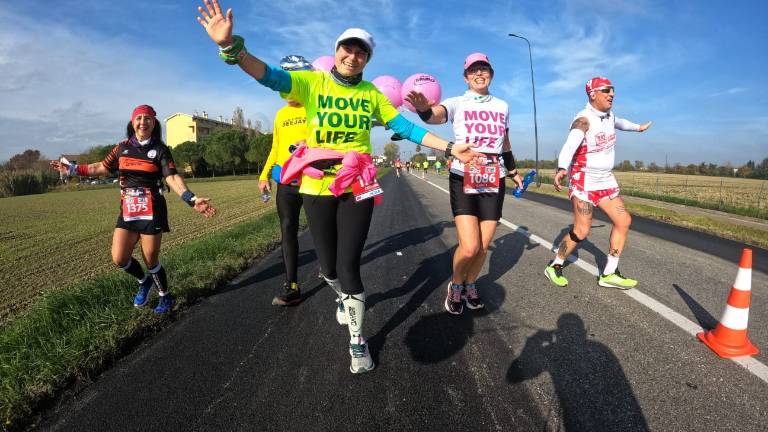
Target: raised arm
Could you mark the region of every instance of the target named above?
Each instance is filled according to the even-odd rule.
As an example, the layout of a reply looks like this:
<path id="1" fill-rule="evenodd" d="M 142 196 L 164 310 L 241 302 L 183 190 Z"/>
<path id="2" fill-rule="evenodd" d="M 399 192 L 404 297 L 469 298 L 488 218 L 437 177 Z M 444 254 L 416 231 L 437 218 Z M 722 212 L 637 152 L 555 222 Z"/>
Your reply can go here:
<path id="1" fill-rule="evenodd" d="M 425 122 L 429 124 L 444 124 L 447 120 L 447 112 L 445 107 L 438 104 L 438 101 L 430 101 L 420 92 L 413 90 L 406 95 L 405 99 L 412 104 L 420 118 Z"/>
<path id="2" fill-rule="evenodd" d="M 648 122 L 644 124 L 640 125 L 634 123 L 628 120 L 616 117 L 614 122 L 615 128 L 621 130 L 626 131 L 630 131 L 643 132 L 651 126 L 652 122 Z"/>
<path id="3" fill-rule="evenodd" d="M 109 170 L 100 162 L 82 165 L 74 164 L 66 164 L 58 160 L 51 160 L 50 163 L 51 167 L 56 170 L 65 175 L 72 176 L 95 177 L 107 176 L 109 174 Z"/>
<path id="4" fill-rule="evenodd" d="M 267 65 L 258 58 L 250 54 L 245 48 L 243 39 L 233 35 L 233 13 L 230 7 L 224 15 L 218 0 L 203 0 L 205 8 L 198 6 L 198 14 L 197 21 L 204 27 L 209 36 L 220 48 L 220 52 L 224 54 L 222 58 L 229 56 L 232 62 L 236 62 L 242 70 L 257 80 L 262 81 L 267 74 Z"/>

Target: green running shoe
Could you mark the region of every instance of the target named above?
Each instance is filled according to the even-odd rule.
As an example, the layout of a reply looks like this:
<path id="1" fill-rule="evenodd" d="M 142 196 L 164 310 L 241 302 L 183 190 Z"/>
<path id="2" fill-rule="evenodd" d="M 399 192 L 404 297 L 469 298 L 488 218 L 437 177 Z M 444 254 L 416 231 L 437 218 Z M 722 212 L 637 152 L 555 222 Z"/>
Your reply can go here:
<path id="1" fill-rule="evenodd" d="M 637 285 L 638 281 L 624 277 L 617 268 L 616 271 L 609 275 L 601 275 L 598 281 L 598 285 L 604 287 L 610 287 L 625 290 L 633 288 Z"/>
<path id="2" fill-rule="evenodd" d="M 544 273 L 547 278 L 554 284 L 560 287 L 564 287 L 568 285 L 568 280 L 563 276 L 562 271 L 562 264 L 554 264 L 546 267 Z"/>

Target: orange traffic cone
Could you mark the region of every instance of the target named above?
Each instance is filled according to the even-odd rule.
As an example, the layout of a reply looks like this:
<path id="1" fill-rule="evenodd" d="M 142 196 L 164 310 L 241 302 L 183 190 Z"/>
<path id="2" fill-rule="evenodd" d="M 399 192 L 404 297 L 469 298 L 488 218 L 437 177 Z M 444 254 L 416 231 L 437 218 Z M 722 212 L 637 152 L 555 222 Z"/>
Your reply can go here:
<path id="1" fill-rule="evenodd" d="M 729 295 L 722 318 L 714 330 L 697 334 L 697 337 L 717 354 L 724 358 L 755 355 L 760 351 L 748 339 L 747 333 L 751 288 L 752 250 L 744 247 L 742 254 L 736 279 Z"/>

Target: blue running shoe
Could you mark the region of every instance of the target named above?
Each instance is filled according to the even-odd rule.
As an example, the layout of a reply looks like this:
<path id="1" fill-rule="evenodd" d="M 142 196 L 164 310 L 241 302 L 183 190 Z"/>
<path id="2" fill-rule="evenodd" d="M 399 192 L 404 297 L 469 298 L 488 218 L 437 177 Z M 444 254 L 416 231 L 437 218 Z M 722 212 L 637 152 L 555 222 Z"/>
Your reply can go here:
<path id="1" fill-rule="evenodd" d="M 163 314 L 168 312 L 171 310 L 174 303 L 174 299 L 170 293 L 159 297 L 159 301 L 157 305 L 154 309 L 154 313 L 159 314 Z"/>
<path id="2" fill-rule="evenodd" d="M 154 282 L 151 276 L 147 276 L 145 281 L 139 284 L 139 289 L 134 298 L 134 306 L 138 308 L 145 306 L 149 298 L 151 290 L 154 286 Z"/>

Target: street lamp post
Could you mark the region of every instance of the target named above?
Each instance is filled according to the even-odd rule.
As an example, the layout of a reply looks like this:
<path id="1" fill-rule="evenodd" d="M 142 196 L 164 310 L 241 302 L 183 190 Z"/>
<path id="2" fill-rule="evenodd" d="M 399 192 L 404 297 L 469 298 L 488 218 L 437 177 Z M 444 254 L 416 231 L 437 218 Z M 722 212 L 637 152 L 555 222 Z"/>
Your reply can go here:
<path id="1" fill-rule="evenodd" d="M 533 68 L 531 48 L 531 45 L 528 39 L 522 36 L 510 33 L 509 36 L 517 38 L 522 39 L 528 44 L 529 55 L 529 59 L 531 75 L 532 90 L 533 100 L 534 122 L 535 140 L 535 158 L 536 180 L 537 187 L 541 186 L 539 168 L 538 143 L 537 112 L 536 104 L 535 89 Z"/>

